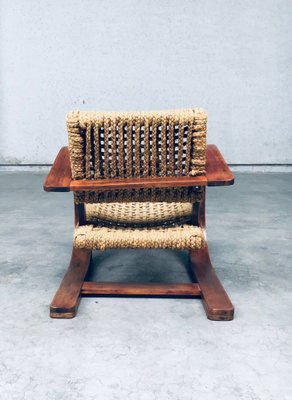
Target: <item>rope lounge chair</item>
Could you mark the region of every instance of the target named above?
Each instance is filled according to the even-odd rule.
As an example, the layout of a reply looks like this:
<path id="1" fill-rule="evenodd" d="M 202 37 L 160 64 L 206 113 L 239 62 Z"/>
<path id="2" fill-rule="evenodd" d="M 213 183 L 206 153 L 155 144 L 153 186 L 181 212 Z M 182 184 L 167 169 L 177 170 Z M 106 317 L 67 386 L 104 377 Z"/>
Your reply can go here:
<path id="1" fill-rule="evenodd" d="M 74 191 L 75 221 L 72 258 L 68 269 L 50 307 L 50 316 L 54 318 L 71 318 L 75 316 L 81 296 L 125 296 L 197 297 L 202 298 L 207 317 L 213 320 L 233 320 L 234 309 L 210 262 L 205 232 L 205 202 L 207 186 L 225 186 L 234 184 L 234 177 L 216 146 L 206 144 L 207 116 L 203 109 L 190 109 L 150 112 L 72 112 L 67 115 L 69 146 L 61 149 L 44 183 L 44 190 L 51 192 Z M 134 284 L 85 281 L 91 262 L 92 250 L 105 250 L 114 248 L 140 248 L 188 250 L 193 278 L 193 283 L 161 284 Z"/>

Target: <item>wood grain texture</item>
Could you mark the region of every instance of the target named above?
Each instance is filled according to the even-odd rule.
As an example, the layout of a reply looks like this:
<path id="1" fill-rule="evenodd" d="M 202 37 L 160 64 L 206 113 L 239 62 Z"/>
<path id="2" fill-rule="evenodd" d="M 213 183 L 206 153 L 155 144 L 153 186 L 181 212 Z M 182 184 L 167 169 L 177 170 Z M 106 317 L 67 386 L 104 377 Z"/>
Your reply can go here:
<path id="1" fill-rule="evenodd" d="M 198 250 L 191 250 L 189 253 L 191 266 L 197 281 L 201 289 L 203 302 L 208 319 L 219 321 L 228 321 L 233 319 L 234 312 L 234 308 L 227 294 L 218 278 L 214 269 L 211 263 L 207 245 L 205 248 Z"/>
<path id="2" fill-rule="evenodd" d="M 178 187 L 201 186 L 206 186 L 207 180 L 205 176 L 189 177 L 191 176 L 182 176 L 180 177 L 157 177 L 137 178 L 115 179 L 84 180 L 72 180 L 70 186 L 70 190 L 75 191 L 109 190 L 122 189 L 156 188 Z"/>
<path id="3" fill-rule="evenodd" d="M 148 296 L 171 297 L 196 297 L 200 296 L 201 292 L 199 285 L 195 283 L 187 283 L 165 284 L 154 284 L 150 283 L 148 284 L 126 283 L 98 282 L 84 282 L 81 293 L 84 295 L 107 296 Z"/>
<path id="4" fill-rule="evenodd" d="M 206 175 L 208 183 L 208 186 L 228 186 L 234 184 L 234 178 L 233 174 L 229 168 L 227 164 L 219 150 L 215 145 L 212 144 L 207 146 L 206 153 Z"/>
<path id="5" fill-rule="evenodd" d="M 76 314 L 80 299 L 80 292 L 91 261 L 91 250 L 73 248 L 71 260 L 60 286 L 56 293 L 50 306 L 50 316 L 53 318 L 73 318 Z"/>
<path id="6" fill-rule="evenodd" d="M 144 178 L 112 179 L 73 180 L 72 181 L 71 173 L 69 151 L 67 147 L 63 147 L 56 158 L 52 167 L 44 183 L 44 190 L 49 192 L 54 191 L 58 192 L 75 191 L 86 191 L 119 189 L 158 188 L 177 187 L 200 186 L 226 186 L 234 184 L 234 177 L 218 148 L 214 145 L 208 145 L 206 152 L 206 176 L 198 176 L 192 177 L 188 176 L 178 177 L 148 177 Z"/>
<path id="7" fill-rule="evenodd" d="M 50 170 L 49 174 L 48 174 L 44 183 L 44 190 L 50 192 L 66 192 L 70 191 L 71 175 L 70 159 L 68 147 L 62 147 L 59 152 Z"/>

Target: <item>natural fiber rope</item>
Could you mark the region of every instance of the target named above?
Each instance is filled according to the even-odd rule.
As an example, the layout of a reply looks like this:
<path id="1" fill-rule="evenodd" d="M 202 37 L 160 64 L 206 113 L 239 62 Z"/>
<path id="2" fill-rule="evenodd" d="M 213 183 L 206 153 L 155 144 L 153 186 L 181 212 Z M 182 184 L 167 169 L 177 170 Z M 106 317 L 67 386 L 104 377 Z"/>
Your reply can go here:
<path id="1" fill-rule="evenodd" d="M 110 124 L 110 119 L 109 117 L 105 117 L 104 120 L 104 141 L 103 145 L 104 155 L 104 175 L 107 177 L 109 177 L 109 153 L 108 149 L 109 143 L 109 134 L 108 136 Z"/>
<path id="2" fill-rule="evenodd" d="M 68 114 L 67 121 L 71 166 L 73 179 L 126 178 L 144 176 L 163 176 L 199 175 L 205 173 L 206 131 L 207 115 L 202 109 L 186 109 L 154 112 L 82 112 L 76 111 Z M 148 190 L 131 191 L 127 194 L 119 195 L 122 202 L 126 197 L 132 201 L 164 201 L 171 202 L 177 199 L 186 202 L 191 202 L 197 193 L 191 188 L 182 188 L 160 189 L 160 199 L 156 189 Z M 95 199 L 113 197 L 99 193 L 81 193 L 75 194 L 75 201 L 80 202 L 91 202 Z"/>
<path id="3" fill-rule="evenodd" d="M 178 175 L 181 176 L 182 174 L 182 163 L 183 145 L 183 134 L 184 124 L 183 115 L 180 115 L 179 117 L 179 121 L 178 140 Z"/>
<path id="4" fill-rule="evenodd" d="M 78 179 L 85 178 L 85 169 L 84 165 L 85 161 L 84 152 L 84 137 L 81 133 L 79 121 L 79 111 L 75 111 L 67 115 L 67 124 L 69 145 L 72 175 L 73 179 Z"/>
<path id="5" fill-rule="evenodd" d="M 191 152 L 186 152 L 185 167 L 185 174 L 188 175 L 189 175 L 191 167 Z M 192 144 L 192 135 L 187 135 L 186 142 L 186 149 L 191 148 Z M 189 126 L 189 129 L 192 133 L 194 129 L 194 127 L 193 122 L 192 120 Z"/>
<path id="6" fill-rule="evenodd" d="M 143 116 L 141 119 L 142 119 L 142 123 L 144 123 L 144 159 L 143 172 L 143 176 L 148 176 L 149 174 L 149 120 Z"/>
<path id="7" fill-rule="evenodd" d="M 112 157 L 111 161 L 112 165 L 111 172 L 111 177 L 117 176 L 116 175 L 117 164 L 116 145 L 116 128 L 117 130 L 116 121 L 116 116 L 115 113 L 112 119 L 111 132 L 111 152 L 112 150 L 111 157 Z"/>
<path id="8" fill-rule="evenodd" d="M 161 147 L 160 145 L 161 153 L 161 161 L 160 159 L 161 167 L 161 176 L 164 177 L 166 176 L 167 166 L 167 150 L 166 139 L 167 127 L 167 123 L 165 115 L 164 115 L 160 118 L 162 119 L 161 128 Z"/>
<path id="9" fill-rule="evenodd" d="M 154 202 L 131 202 L 127 203 L 117 202 L 115 203 L 108 203 L 86 204 L 86 222 L 90 224 L 106 224 L 111 225 L 115 224 L 121 226 L 148 226 L 171 225 L 180 224 L 190 222 L 192 213 L 192 203 L 176 203 Z"/>
<path id="10" fill-rule="evenodd" d="M 125 154 L 126 152 L 126 177 L 129 178 L 133 176 L 132 171 L 133 162 L 132 157 L 132 131 L 133 129 L 132 116 L 129 116 L 129 118 L 127 122 L 127 132 L 126 149 Z"/>
<path id="11" fill-rule="evenodd" d="M 88 191 L 80 192 L 74 192 L 74 200 L 76 204 L 88 203 L 117 202 L 165 202 L 170 203 L 175 202 L 192 203 L 199 202 L 202 197 L 202 188 L 190 187 L 182 187 L 178 188 L 168 188 L 164 189 L 156 188 L 152 189 L 110 190 L 99 192 L 96 191 L 92 192 Z"/>
<path id="12" fill-rule="evenodd" d="M 124 144 L 124 136 L 123 131 L 124 123 L 122 118 L 118 117 L 119 122 L 118 123 L 118 167 L 119 175 L 122 179 L 124 176 L 124 160 L 123 156 L 124 148 L 123 142 Z"/>
<path id="13" fill-rule="evenodd" d="M 99 141 L 95 136 L 94 139 L 94 156 L 95 160 L 94 171 L 94 178 L 97 179 L 101 177 L 100 170 L 100 148 Z M 99 121 L 96 121 L 94 125 L 94 130 L 95 132 L 99 132 L 100 128 L 100 124 Z M 71 163 L 72 165 L 72 160 Z M 70 135 L 69 136 L 70 138 Z M 71 153 L 71 150 L 70 151 Z"/>
<path id="14" fill-rule="evenodd" d="M 167 249 L 167 248 L 183 250 L 194 249 L 199 249 L 205 246 L 204 232 L 201 228 L 190 225 L 185 225 L 163 228 L 136 228 L 108 227 L 88 225 L 85 225 L 75 228 L 74 237 L 74 247 L 80 248 L 97 249 L 103 250 L 111 248 L 162 248 Z"/>
<path id="15" fill-rule="evenodd" d="M 206 116 L 205 112 L 200 109 L 194 109 L 195 116 L 194 121 L 194 129 L 192 137 L 192 141 L 193 149 L 196 148 L 196 151 L 192 150 L 191 161 L 191 168 L 190 175 L 196 175 L 195 171 L 198 171 L 198 173 L 202 173 L 205 171 L 206 155 L 205 157 L 206 149 Z"/>
<path id="16" fill-rule="evenodd" d="M 174 142 L 174 116 L 172 115 L 170 115 L 169 120 L 169 144 L 168 148 L 169 158 L 169 172 L 172 177 L 174 174 L 174 157 L 175 157 L 174 153 L 175 149 Z"/>
<path id="17" fill-rule="evenodd" d="M 144 176 L 149 175 L 148 164 L 149 155 L 151 155 L 151 176 L 168 176 L 185 174 L 183 166 L 183 153 L 186 153 L 186 158 L 191 157 L 190 175 L 204 174 L 206 141 L 206 127 L 207 117 L 205 112 L 200 109 L 178 110 L 154 112 L 113 113 L 109 112 L 100 113 L 90 112 L 72 112 L 68 114 L 67 121 L 70 155 L 73 179 L 85 179 L 89 173 L 89 168 L 98 168 L 98 157 L 103 165 L 99 174 L 95 172 L 94 176 L 100 175 L 105 178 L 116 177 L 124 177 L 125 171 L 128 177 L 136 175 L 136 170 L 140 170 L 140 159 L 144 160 L 142 171 Z M 118 141 L 118 155 L 113 151 L 109 156 L 109 145 L 114 151 L 112 143 Z M 141 151 L 141 127 L 144 127 L 144 155 Z M 178 143 L 173 142 L 173 128 L 178 127 Z M 118 171 L 110 167 L 110 163 L 114 167 L 113 158 L 118 162 Z M 91 154 L 95 155 L 96 164 L 91 166 Z M 177 162 L 172 158 L 173 150 L 177 152 Z M 150 144 L 148 135 L 151 127 L 152 131 L 152 139 Z M 184 135 L 187 130 L 187 140 L 184 144 Z M 168 164 L 166 160 L 168 151 L 170 155 Z M 101 131 L 102 127 L 104 136 L 101 140 Z M 169 139 L 166 145 L 166 139 L 167 135 Z M 111 169 L 112 175 L 108 175 Z M 94 147 L 94 151 L 89 150 Z"/>
<path id="18" fill-rule="evenodd" d="M 141 159 L 140 161 L 141 153 L 141 147 L 140 149 L 141 143 L 141 118 L 139 114 L 136 118 L 135 125 L 135 140 L 134 155 L 134 159 L 135 169 L 134 176 L 139 177 L 140 175 L 140 166 Z"/>
<path id="19" fill-rule="evenodd" d="M 156 176 L 157 176 L 156 166 L 157 160 L 157 127 L 156 116 L 153 116 L 151 121 L 151 118 L 150 120 L 152 131 L 151 138 L 152 146 L 150 146 L 151 150 L 151 176 L 155 177 Z"/>

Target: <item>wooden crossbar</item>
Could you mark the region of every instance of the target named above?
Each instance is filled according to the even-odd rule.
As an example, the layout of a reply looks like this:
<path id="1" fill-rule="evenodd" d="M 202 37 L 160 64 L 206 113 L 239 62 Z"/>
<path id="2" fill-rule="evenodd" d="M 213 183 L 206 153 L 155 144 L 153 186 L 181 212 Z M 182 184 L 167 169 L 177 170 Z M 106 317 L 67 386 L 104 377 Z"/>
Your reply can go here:
<path id="1" fill-rule="evenodd" d="M 98 282 L 93 282 L 85 281 L 82 286 L 81 295 L 108 296 L 152 296 L 175 297 L 197 297 L 201 295 L 201 289 L 197 283 L 159 284 L 154 284 L 150 283 L 148 284 L 126 283 Z"/>

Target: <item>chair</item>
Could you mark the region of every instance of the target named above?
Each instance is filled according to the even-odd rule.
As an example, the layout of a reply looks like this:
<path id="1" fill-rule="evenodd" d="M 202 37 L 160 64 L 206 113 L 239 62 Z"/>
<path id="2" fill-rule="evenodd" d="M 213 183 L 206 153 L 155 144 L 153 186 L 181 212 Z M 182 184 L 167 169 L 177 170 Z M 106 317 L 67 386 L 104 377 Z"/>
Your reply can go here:
<path id="1" fill-rule="evenodd" d="M 44 183 L 44 190 L 50 192 L 74 192 L 75 222 L 72 257 L 69 267 L 50 306 L 50 317 L 55 318 L 71 318 L 75 316 L 81 296 L 144 296 L 201 298 L 208 318 L 212 320 L 233 320 L 234 309 L 210 262 L 205 231 L 205 208 L 206 186 L 225 186 L 234 184 L 234 177 L 216 146 L 206 144 L 207 114 L 199 108 L 152 112 L 72 112 L 67 115 L 67 124 L 70 148 L 62 147 Z M 85 281 L 91 263 L 92 249 L 104 250 L 114 248 L 146 248 L 188 250 L 193 279 L 191 283 L 163 284 L 134 284 Z"/>

